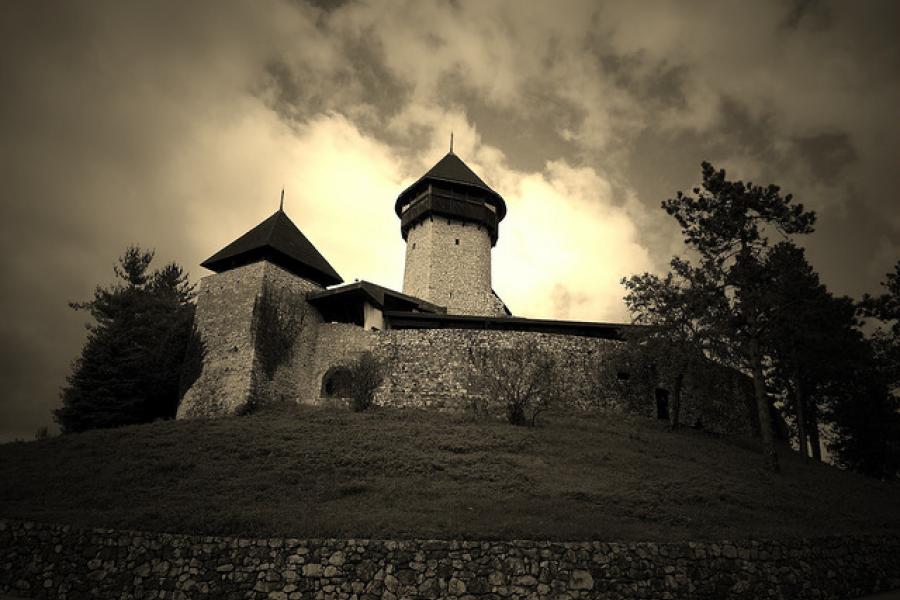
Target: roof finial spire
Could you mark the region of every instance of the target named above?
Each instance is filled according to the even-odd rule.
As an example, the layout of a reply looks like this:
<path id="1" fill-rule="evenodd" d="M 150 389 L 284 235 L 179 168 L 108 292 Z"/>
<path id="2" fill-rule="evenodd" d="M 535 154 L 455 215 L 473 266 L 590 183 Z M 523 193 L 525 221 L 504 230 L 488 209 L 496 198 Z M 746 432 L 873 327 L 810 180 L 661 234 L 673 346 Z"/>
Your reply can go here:
<path id="1" fill-rule="evenodd" d="M 450 154 L 453 154 L 453 132 L 451 129 L 450 142 Z"/>
<path id="2" fill-rule="evenodd" d="M 280 202 L 279 212 L 283 212 L 284 196 L 284 188 L 282 188 Z"/>

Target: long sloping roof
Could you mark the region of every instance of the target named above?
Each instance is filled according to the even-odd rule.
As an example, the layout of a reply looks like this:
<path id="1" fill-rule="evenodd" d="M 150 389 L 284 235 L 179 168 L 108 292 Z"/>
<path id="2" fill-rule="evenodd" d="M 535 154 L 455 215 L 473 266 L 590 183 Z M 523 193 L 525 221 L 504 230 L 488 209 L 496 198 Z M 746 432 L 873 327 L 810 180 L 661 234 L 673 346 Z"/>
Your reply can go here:
<path id="1" fill-rule="evenodd" d="M 369 299 L 377 308 L 391 309 L 393 304 L 401 305 L 425 312 L 434 313 L 446 313 L 446 308 L 426 301 L 420 298 L 401 293 L 365 280 L 361 280 L 356 282 L 317 292 L 311 293 L 308 298 L 310 302 L 317 305 L 326 303 L 336 297 L 355 295 Z"/>
<path id="2" fill-rule="evenodd" d="M 626 332 L 639 326 L 615 323 L 567 321 L 539 319 L 505 316 L 483 316 L 448 314 L 440 314 L 405 311 L 387 311 L 383 314 L 392 329 L 468 329 L 525 331 L 622 340 Z"/>
<path id="3" fill-rule="evenodd" d="M 216 272 L 220 272 L 263 259 L 268 260 L 299 276 L 315 281 L 323 285 L 332 285 L 343 281 L 340 276 L 290 219 L 283 210 L 279 210 L 264 221 L 206 260 L 200 265 Z"/>
<path id="4" fill-rule="evenodd" d="M 400 215 L 402 205 L 421 183 L 428 181 L 442 181 L 478 189 L 486 193 L 495 202 L 491 202 L 498 208 L 498 216 L 502 219 L 506 211 L 505 203 L 500 195 L 492 189 L 457 156 L 453 152 L 449 152 L 427 172 L 399 195 L 395 207 L 395 212 Z"/>

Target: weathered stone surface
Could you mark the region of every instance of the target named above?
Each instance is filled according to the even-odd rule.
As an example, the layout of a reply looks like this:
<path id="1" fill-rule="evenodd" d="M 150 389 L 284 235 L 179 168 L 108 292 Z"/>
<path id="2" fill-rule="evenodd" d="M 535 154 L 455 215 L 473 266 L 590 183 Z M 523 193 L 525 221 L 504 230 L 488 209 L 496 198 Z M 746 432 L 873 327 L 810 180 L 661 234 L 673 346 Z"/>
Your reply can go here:
<path id="1" fill-rule="evenodd" d="M 197 326 L 207 350 L 202 371 L 181 402 L 177 418 L 228 416 L 245 412 L 261 401 L 289 401 L 301 403 L 335 402 L 322 398 L 323 382 L 330 372 L 355 360 L 362 352 L 371 351 L 388 365 L 384 383 L 376 393 L 376 403 L 389 406 L 465 410 L 482 395 L 479 389 L 470 389 L 472 369 L 467 348 L 474 346 L 490 350 L 520 347 L 529 344 L 556 358 L 566 371 L 559 384 L 568 408 L 656 416 L 652 390 L 617 379 L 622 367 L 622 342 L 578 336 L 517 331 L 446 329 L 367 330 L 351 323 L 325 323 L 318 311 L 305 298 L 322 287 L 294 275 L 269 262 L 262 261 L 203 278 L 198 295 Z M 684 423 L 699 421 L 712 431 L 747 435 L 753 433 L 753 412 L 734 411 L 735 398 L 750 398 L 746 382 L 731 371 L 711 365 L 705 377 L 709 385 L 695 388 L 693 381 L 685 381 L 681 411 Z M 253 330 L 254 303 L 265 285 L 288 299 L 304 322 L 287 362 L 279 367 L 271 378 L 263 374 L 255 352 Z"/>
<path id="2" fill-rule="evenodd" d="M 403 292 L 447 308 L 450 314 L 501 316 L 505 314 L 502 304 L 492 292 L 491 277 L 491 239 L 488 230 L 483 226 L 438 216 L 426 219 L 411 227 L 407 237 Z"/>
<path id="3" fill-rule="evenodd" d="M 760 540 L 678 543 L 623 542 L 607 543 L 518 541 L 362 540 L 254 540 L 84 529 L 0 519 L 0 594 L 9 592 L 45 598 L 183 598 L 200 597 L 287 600 L 322 598 L 422 598 L 504 598 L 516 600 L 551 598 L 626 600 L 654 598 L 703 600 L 775 598 L 839 600 L 900 587 L 900 536 L 859 536 L 771 541 Z M 312 558 L 302 567 L 289 559 Z"/>

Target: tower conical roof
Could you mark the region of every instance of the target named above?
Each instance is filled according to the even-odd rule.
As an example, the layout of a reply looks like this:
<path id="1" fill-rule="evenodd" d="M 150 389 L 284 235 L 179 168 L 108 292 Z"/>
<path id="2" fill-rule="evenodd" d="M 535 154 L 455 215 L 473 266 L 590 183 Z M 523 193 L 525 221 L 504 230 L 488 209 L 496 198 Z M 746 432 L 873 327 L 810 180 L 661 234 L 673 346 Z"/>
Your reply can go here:
<path id="1" fill-rule="evenodd" d="M 504 218 L 506 211 L 506 206 L 501 196 L 493 190 L 458 157 L 451 151 L 440 160 L 424 175 L 400 194 L 395 204 L 395 211 L 399 217 L 403 205 L 416 196 L 422 186 L 432 182 L 445 182 L 456 186 L 460 186 L 485 195 L 484 199 L 496 208 L 499 219 Z"/>
<path id="2" fill-rule="evenodd" d="M 203 262 L 201 266 L 216 272 L 221 272 L 264 259 L 274 263 L 294 274 L 325 286 L 343 282 L 341 277 L 288 217 L 283 210 L 279 210 L 267 219 Z"/>

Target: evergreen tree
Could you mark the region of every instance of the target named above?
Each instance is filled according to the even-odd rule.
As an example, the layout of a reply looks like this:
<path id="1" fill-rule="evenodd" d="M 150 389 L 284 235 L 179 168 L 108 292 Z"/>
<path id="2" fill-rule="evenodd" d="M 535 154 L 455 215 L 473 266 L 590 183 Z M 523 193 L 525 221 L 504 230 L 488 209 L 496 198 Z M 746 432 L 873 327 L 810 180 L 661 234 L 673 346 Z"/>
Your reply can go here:
<path id="1" fill-rule="evenodd" d="M 896 262 L 893 272 L 886 274 L 886 279 L 882 284 L 886 291 L 877 296 L 865 295 L 860 303 L 859 308 L 861 316 L 875 319 L 881 323 L 876 329 L 871 337 L 874 355 L 892 392 L 896 395 L 900 390 L 900 261 Z"/>
<path id="2" fill-rule="evenodd" d="M 768 235 L 777 232 L 784 236 L 812 232 L 816 214 L 792 202 L 792 195 L 783 196 L 775 184 L 764 187 L 738 181 L 728 181 L 724 170 L 716 170 L 706 161 L 702 165 L 703 187 L 693 189 L 694 196 L 679 193 L 662 203 L 663 208 L 679 222 L 686 242 L 699 256 L 699 264 L 679 263 L 688 279 L 695 282 L 709 299 L 705 304 L 707 313 L 703 317 L 711 331 L 717 331 L 723 353 L 752 374 L 765 467 L 778 472 L 769 399 L 766 391 L 764 369 L 766 357 L 763 345 L 772 312 L 769 284 L 764 262 L 770 249 Z"/>
<path id="3" fill-rule="evenodd" d="M 865 295 L 858 307 L 860 316 L 875 319 L 881 323 L 866 340 L 863 349 L 851 353 L 844 349 L 843 354 L 854 361 L 847 378 L 831 397 L 829 405 L 829 415 L 839 436 L 828 446 L 838 463 L 868 475 L 885 479 L 896 479 L 900 473 L 900 260 L 882 284 L 886 291 L 877 296 Z"/>
<path id="4" fill-rule="evenodd" d="M 132 245 L 113 268 L 118 281 L 108 288 L 97 286 L 92 301 L 69 304 L 73 309 L 89 311 L 95 322 L 87 325 L 88 338 L 61 393 L 63 407 L 55 411 L 55 417 L 64 433 L 153 421 L 157 419 L 174 417 L 182 390 L 182 367 L 187 350 L 197 342 L 193 324 L 193 290 L 181 268 L 173 263 L 155 271 L 148 271 L 154 254 Z"/>
<path id="5" fill-rule="evenodd" d="M 834 394 L 842 387 L 839 383 L 861 368 L 860 362 L 867 352 L 855 313 L 855 303 L 848 297 L 834 297 L 820 281 L 818 275 L 806 259 L 802 249 L 788 242 L 782 242 L 774 246 L 766 258 L 765 268 L 769 275 L 770 303 L 772 307 L 765 345 L 772 358 L 771 376 L 775 387 L 786 391 L 786 406 L 794 412 L 799 448 L 803 456 L 807 457 L 811 448 L 813 458 L 821 461 L 821 444 L 819 438 L 819 418 L 823 407 L 834 399 Z"/>

